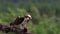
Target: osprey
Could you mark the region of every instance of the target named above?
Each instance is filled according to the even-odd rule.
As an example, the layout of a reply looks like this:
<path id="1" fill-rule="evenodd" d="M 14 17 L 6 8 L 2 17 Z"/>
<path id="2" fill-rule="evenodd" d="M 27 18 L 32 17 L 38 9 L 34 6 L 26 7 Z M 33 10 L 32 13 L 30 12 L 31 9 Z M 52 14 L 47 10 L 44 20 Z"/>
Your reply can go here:
<path id="1" fill-rule="evenodd" d="M 13 26 L 18 27 L 15 25 L 19 25 L 22 24 L 22 25 L 24 28 L 24 32 L 27 32 L 28 28 L 26 25 L 26 23 L 28 23 L 30 19 L 32 19 L 31 15 L 27 15 L 22 17 L 20 16 L 18 16 L 15 21 L 14 20 L 11 24 L 10 22 L 10 26 Z"/>

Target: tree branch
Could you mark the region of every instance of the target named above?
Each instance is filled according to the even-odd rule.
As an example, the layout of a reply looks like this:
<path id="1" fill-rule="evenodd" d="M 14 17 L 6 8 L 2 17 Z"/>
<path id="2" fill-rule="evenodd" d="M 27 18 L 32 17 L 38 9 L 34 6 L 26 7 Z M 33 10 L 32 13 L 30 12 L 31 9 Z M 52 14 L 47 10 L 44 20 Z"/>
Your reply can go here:
<path id="1" fill-rule="evenodd" d="M 15 32 L 17 34 L 32 34 L 27 32 L 26 31 L 25 33 L 23 29 L 17 28 L 12 26 L 8 26 L 0 24 L 0 31 L 7 33 L 10 32 Z"/>

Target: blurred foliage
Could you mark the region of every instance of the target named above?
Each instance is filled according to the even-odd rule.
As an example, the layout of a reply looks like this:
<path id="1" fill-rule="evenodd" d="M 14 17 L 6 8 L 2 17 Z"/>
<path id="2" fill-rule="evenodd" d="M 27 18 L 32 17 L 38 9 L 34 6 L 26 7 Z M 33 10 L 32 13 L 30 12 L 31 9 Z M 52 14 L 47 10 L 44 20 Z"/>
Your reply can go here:
<path id="1" fill-rule="evenodd" d="M 29 31 L 33 33 L 34 34 L 60 34 L 60 0 L 0 0 L 0 23 L 5 25 L 9 25 L 9 23 L 10 23 L 16 19 L 16 17 L 20 15 L 21 16 L 23 16 L 29 14 L 32 16 L 32 20 L 30 21 L 29 22 L 27 25 L 29 27 Z M 1 34 L 5 34 L 2 32 L 0 32 Z M 10 33 L 7 34 L 14 34 L 10 32 Z"/>

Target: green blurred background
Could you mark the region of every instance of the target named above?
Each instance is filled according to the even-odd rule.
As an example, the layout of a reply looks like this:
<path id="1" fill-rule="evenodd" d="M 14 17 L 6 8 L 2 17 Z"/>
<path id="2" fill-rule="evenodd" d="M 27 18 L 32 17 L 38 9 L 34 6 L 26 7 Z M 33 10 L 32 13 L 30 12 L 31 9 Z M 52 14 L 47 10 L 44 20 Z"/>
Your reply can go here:
<path id="1" fill-rule="evenodd" d="M 29 14 L 32 16 L 32 21 L 31 19 L 27 25 L 29 28 L 29 32 L 32 32 L 34 34 L 60 34 L 60 0 L 0 0 L 0 24 L 8 25 L 13 21 L 15 20 L 17 16 L 23 16 Z M 4 33 L 0 31 L 0 34 L 6 34 Z M 11 32 L 10 32 L 7 34 L 15 34 Z"/>

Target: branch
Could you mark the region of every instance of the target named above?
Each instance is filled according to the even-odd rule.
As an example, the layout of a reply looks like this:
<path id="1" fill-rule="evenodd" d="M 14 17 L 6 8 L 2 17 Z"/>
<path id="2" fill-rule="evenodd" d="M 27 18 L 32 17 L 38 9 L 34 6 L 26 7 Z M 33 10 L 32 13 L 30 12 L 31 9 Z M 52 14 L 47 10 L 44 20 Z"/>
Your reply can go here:
<path id="1" fill-rule="evenodd" d="M 17 34 L 32 34 L 27 32 L 26 31 L 25 33 L 23 29 L 17 28 L 12 26 L 8 26 L 0 24 L 0 31 L 7 33 L 10 32 L 15 32 Z"/>

